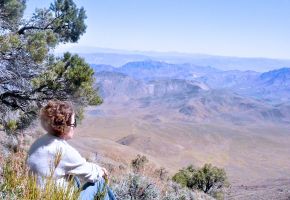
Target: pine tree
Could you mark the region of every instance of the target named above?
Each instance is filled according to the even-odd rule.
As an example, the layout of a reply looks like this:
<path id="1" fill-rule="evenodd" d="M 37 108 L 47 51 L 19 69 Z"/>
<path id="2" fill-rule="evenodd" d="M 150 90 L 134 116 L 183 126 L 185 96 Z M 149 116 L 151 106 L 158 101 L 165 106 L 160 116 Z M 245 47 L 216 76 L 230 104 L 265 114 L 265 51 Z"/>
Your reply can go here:
<path id="1" fill-rule="evenodd" d="M 85 106 L 89 104 L 100 104 L 102 101 L 93 87 L 94 79 L 94 72 L 86 62 L 77 55 L 73 55 L 66 53 L 61 57 L 55 57 L 51 52 L 57 45 L 67 43 L 74 43 L 78 41 L 81 35 L 85 33 L 86 27 L 85 22 L 86 16 L 84 8 L 77 8 L 76 4 L 71 0 L 57 0 L 51 4 L 49 8 L 37 9 L 31 18 L 25 19 L 23 15 L 26 5 L 25 0 L 0 0 L 0 124 L 5 128 L 11 119 L 17 122 L 17 129 L 21 129 L 27 126 L 34 120 L 37 115 L 39 108 L 49 100 L 54 99 L 65 100 L 69 100 L 75 103 L 80 110 Z"/>

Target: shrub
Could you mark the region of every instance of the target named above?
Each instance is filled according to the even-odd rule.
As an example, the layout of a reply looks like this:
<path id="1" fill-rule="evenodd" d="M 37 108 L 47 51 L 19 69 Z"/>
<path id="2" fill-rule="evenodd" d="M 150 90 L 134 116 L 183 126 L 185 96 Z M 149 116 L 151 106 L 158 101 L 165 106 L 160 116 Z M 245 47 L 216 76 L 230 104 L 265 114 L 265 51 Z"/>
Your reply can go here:
<path id="1" fill-rule="evenodd" d="M 205 164 L 203 167 L 197 170 L 193 173 L 193 177 L 190 179 L 189 183 L 189 187 L 198 189 L 204 191 L 205 193 L 209 193 L 212 191 L 216 191 L 223 188 L 223 187 L 227 186 L 227 178 L 226 173 L 224 169 L 213 166 L 210 164 Z"/>
<path id="2" fill-rule="evenodd" d="M 178 183 L 183 187 L 189 187 L 189 182 L 192 177 L 192 173 L 193 174 L 195 170 L 191 164 L 190 166 L 186 167 L 188 168 L 182 169 L 177 173 L 173 176 L 172 180 Z"/>
<path id="3" fill-rule="evenodd" d="M 221 192 L 223 188 L 228 186 L 228 183 L 226 173 L 224 169 L 213 166 L 210 164 L 205 164 L 204 166 L 198 169 L 193 169 L 192 167 L 188 167 L 187 169 L 180 170 L 178 173 L 173 176 L 173 180 L 178 183 L 179 183 L 183 186 L 186 186 L 193 189 L 197 189 L 202 191 L 205 193 L 213 195 L 217 194 L 221 194 Z"/>
<path id="4" fill-rule="evenodd" d="M 195 196 L 195 194 L 191 191 L 189 189 L 185 188 L 174 182 L 171 182 L 167 188 L 167 190 L 166 190 L 163 198 L 161 199 L 164 200 L 192 200 L 196 199 Z"/>
<path id="5" fill-rule="evenodd" d="M 5 128 L 8 134 L 9 133 L 14 133 L 16 131 L 17 127 L 17 121 L 15 120 L 9 120 L 6 124 Z"/>
<path id="6" fill-rule="evenodd" d="M 145 165 L 148 163 L 148 159 L 143 155 L 142 157 L 139 153 L 137 156 L 137 158 L 136 158 L 131 161 L 131 165 L 133 169 L 134 172 L 137 173 L 144 169 Z"/>
<path id="7" fill-rule="evenodd" d="M 147 178 L 146 177 L 139 174 L 130 174 L 121 178 L 113 184 L 113 189 L 115 192 L 118 199 L 127 200 L 151 200 L 160 199 L 160 192 L 156 185 Z"/>
<path id="8" fill-rule="evenodd" d="M 156 176 L 162 181 L 164 181 L 168 179 L 168 175 L 169 173 L 165 168 L 161 167 L 161 168 L 155 170 L 154 172 L 155 176 Z"/>
<path id="9" fill-rule="evenodd" d="M 19 151 L 20 149 L 20 144 L 18 139 L 19 138 L 14 135 L 9 135 L 6 140 L 7 141 L 3 142 L 5 148 L 6 147 L 10 152 L 14 152 L 15 153 Z"/>

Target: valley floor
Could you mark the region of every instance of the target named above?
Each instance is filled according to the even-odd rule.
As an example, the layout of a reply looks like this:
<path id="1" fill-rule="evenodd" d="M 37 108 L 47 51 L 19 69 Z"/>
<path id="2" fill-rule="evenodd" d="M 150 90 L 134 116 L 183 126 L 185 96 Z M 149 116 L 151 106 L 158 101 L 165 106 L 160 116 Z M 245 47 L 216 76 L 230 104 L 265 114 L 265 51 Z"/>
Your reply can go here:
<path id="1" fill-rule="evenodd" d="M 290 126 L 277 124 L 259 124 L 237 125 L 210 122 L 206 123 L 200 123 L 178 120 L 174 120 L 165 116 L 151 116 L 145 113 L 131 110 L 125 110 L 109 105 L 103 105 L 96 108 L 91 106 L 87 111 L 85 119 L 77 130 L 76 137 L 71 141 L 72 145 L 76 147 L 83 153 L 88 156 L 92 154 L 100 156 L 116 164 L 126 164 L 138 154 L 145 154 L 154 165 L 165 167 L 172 175 L 180 169 L 190 164 L 198 167 L 206 163 L 211 163 L 217 166 L 225 168 L 232 186 L 227 195 L 227 199 L 285 199 L 290 198 L 290 135 L 289 131 Z"/>

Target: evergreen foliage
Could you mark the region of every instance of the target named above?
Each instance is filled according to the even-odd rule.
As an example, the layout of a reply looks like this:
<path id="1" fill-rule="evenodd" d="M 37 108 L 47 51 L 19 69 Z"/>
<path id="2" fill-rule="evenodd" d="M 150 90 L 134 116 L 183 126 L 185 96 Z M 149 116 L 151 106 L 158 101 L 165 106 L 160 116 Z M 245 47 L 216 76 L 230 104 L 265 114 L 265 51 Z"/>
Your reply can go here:
<path id="1" fill-rule="evenodd" d="M 57 45 L 70 42 L 77 42 L 81 35 L 85 33 L 86 27 L 84 21 L 86 17 L 84 8 L 78 8 L 72 0 L 56 0 L 51 4 L 49 8 L 36 9 L 34 15 L 29 19 L 24 19 L 23 14 L 26 7 L 25 0 L 0 0 L 0 124 L 5 126 L 9 120 L 16 120 L 18 130 L 27 127 L 35 118 L 40 107 L 48 101 L 52 99 L 67 100 L 73 101 L 77 105 L 77 110 L 81 111 L 83 107 L 89 104 L 96 105 L 102 103 L 101 99 L 93 88 L 94 78 L 94 72 L 86 62 L 77 55 L 73 55 L 66 53 L 61 57 L 57 58 L 51 52 Z"/>

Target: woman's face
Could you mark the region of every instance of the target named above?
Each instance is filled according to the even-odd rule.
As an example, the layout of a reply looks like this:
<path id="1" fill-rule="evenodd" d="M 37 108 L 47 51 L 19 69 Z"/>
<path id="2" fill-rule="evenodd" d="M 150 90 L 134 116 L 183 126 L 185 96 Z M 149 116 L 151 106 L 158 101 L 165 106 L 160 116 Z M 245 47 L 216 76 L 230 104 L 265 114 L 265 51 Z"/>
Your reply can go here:
<path id="1" fill-rule="evenodd" d="M 75 127 L 74 126 L 70 126 L 69 129 L 68 133 L 64 136 L 64 139 L 67 140 L 72 139 L 74 135 L 74 131 Z M 73 125 L 75 121 L 75 114 L 73 114 L 71 118 L 71 125 Z"/>

